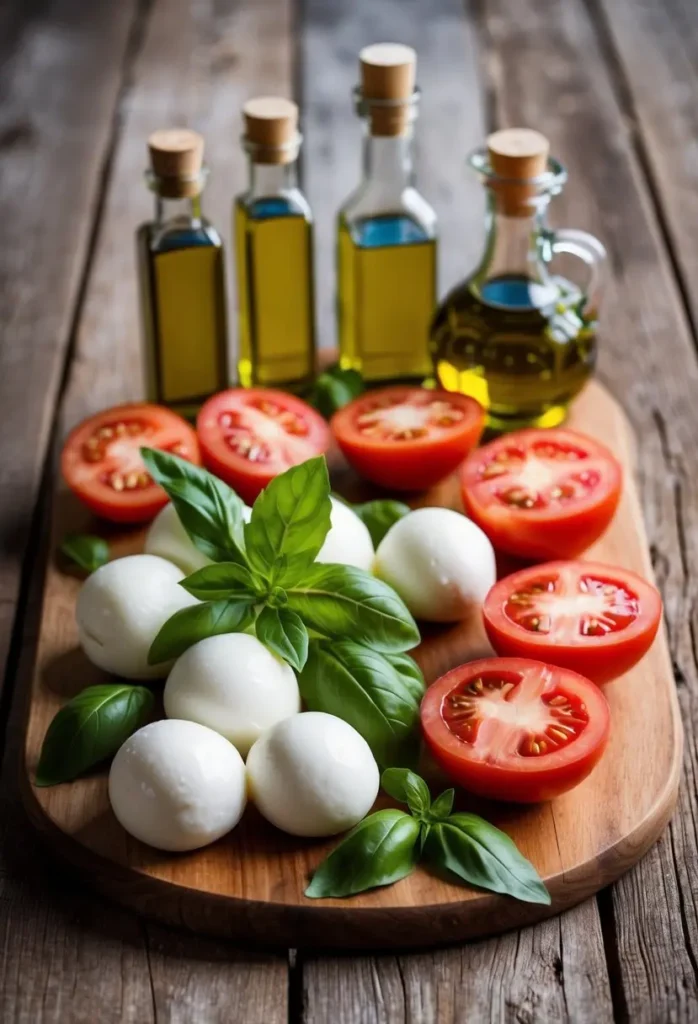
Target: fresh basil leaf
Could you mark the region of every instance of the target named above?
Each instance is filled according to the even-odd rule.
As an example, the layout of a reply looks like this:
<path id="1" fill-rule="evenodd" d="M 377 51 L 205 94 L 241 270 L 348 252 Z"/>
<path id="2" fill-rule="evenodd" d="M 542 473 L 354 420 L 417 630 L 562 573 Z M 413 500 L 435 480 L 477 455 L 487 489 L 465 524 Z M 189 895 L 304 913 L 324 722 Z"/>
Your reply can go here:
<path id="1" fill-rule="evenodd" d="M 249 570 L 245 566 L 232 562 L 219 562 L 202 568 L 180 581 L 180 585 L 192 595 L 203 601 L 232 600 L 249 602 L 259 598 L 264 592 Z"/>
<path id="2" fill-rule="evenodd" d="M 371 814 L 356 826 L 315 871 L 311 883 L 305 891 L 307 897 L 315 898 L 348 896 L 373 888 L 392 884 L 410 874 L 417 862 L 417 843 L 421 826 L 415 819 L 400 810 L 388 809 Z"/>
<path id="3" fill-rule="evenodd" d="M 452 815 L 445 821 L 432 824 L 424 849 L 425 859 L 436 868 L 450 872 L 469 884 L 500 893 L 507 894 L 525 902 L 550 905 L 551 897 L 532 864 L 520 853 L 511 839 L 503 832 L 473 814 L 458 813 Z"/>
<path id="4" fill-rule="evenodd" d="M 148 719 L 153 709 L 154 699 L 152 692 L 145 687 L 122 684 L 112 685 L 100 685 L 87 688 L 67 703 L 54 717 L 44 738 L 35 780 L 37 786 L 49 786 L 71 780 L 116 752 L 127 738 Z"/>
<path id="5" fill-rule="evenodd" d="M 318 376 L 309 397 L 310 404 L 314 406 L 325 418 L 329 419 L 337 411 L 364 391 L 364 382 L 358 371 L 351 369 L 343 369 L 337 364 L 329 368 Z"/>
<path id="6" fill-rule="evenodd" d="M 301 671 L 307 662 L 309 640 L 307 630 L 303 622 L 296 613 L 283 607 L 279 608 L 265 607 L 260 613 L 255 624 L 257 639 L 282 658 L 296 671 Z"/>
<path id="7" fill-rule="evenodd" d="M 249 565 L 269 582 L 283 586 L 288 581 L 297 579 L 305 568 L 313 563 L 323 544 L 330 527 L 331 504 L 329 479 L 324 456 L 319 456 L 291 468 L 273 479 L 260 494 L 254 504 L 250 521 L 245 527 L 245 536 Z"/>
<path id="8" fill-rule="evenodd" d="M 286 588 L 290 608 L 298 613 L 308 627 L 327 637 L 339 639 L 348 638 L 360 643 L 364 643 L 381 652 L 402 652 L 415 646 L 419 641 L 419 631 L 409 611 L 393 589 L 363 570 L 350 566 L 330 564 L 314 564 L 307 569 L 302 580 Z"/>
<path id="9" fill-rule="evenodd" d="M 244 565 L 243 500 L 225 483 L 205 470 L 183 459 L 157 449 L 141 448 L 141 456 L 150 475 L 167 493 L 174 505 L 181 522 L 195 546 L 213 562 L 233 561 Z"/>
<path id="10" fill-rule="evenodd" d="M 431 819 L 438 820 L 446 819 L 452 812 L 455 794 L 455 789 L 448 789 L 442 793 L 431 805 L 429 809 L 429 816 Z"/>
<path id="11" fill-rule="evenodd" d="M 312 640 L 308 659 L 298 681 L 301 694 L 309 710 L 322 711 L 340 717 L 353 726 L 367 742 L 380 765 L 415 764 L 419 749 L 419 704 L 384 655 L 348 640 L 330 641 Z"/>
<path id="12" fill-rule="evenodd" d="M 388 499 L 376 500 L 352 506 L 353 510 L 362 520 L 368 528 L 374 547 L 376 549 L 392 525 L 411 511 L 410 507 L 399 501 Z"/>
<path id="13" fill-rule="evenodd" d="M 229 600 L 223 600 L 188 606 L 178 611 L 165 622 L 151 645 L 148 656 L 148 663 L 152 665 L 161 663 L 178 657 L 195 643 L 210 636 L 243 631 L 254 620 L 254 605 L 249 602 Z"/>
<path id="14" fill-rule="evenodd" d="M 107 542 L 98 536 L 88 535 L 70 534 L 65 537 L 60 546 L 61 552 L 86 572 L 91 573 L 106 563 L 109 558 L 109 548 Z"/>
<path id="15" fill-rule="evenodd" d="M 411 812 L 416 818 L 422 818 L 427 815 L 431 802 L 430 790 L 424 780 L 414 772 L 404 768 L 392 767 L 384 771 L 381 778 L 381 784 L 384 790 L 395 799 L 408 805 Z"/>
<path id="16" fill-rule="evenodd" d="M 416 701 L 421 702 L 426 690 L 426 686 L 423 674 L 417 663 L 408 654 L 391 652 L 384 655 L 389 662 L 398 673 L 403 683 L 409 690 Z"/>

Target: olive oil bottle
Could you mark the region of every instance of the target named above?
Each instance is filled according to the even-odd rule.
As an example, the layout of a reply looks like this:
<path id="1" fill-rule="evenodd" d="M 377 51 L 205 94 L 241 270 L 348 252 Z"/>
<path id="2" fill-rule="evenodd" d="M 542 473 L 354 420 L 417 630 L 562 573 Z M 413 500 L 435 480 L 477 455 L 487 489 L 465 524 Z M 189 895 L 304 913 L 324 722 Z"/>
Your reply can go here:
<path id="1" fill-rule="evenodd" d="M 419 94 L 414 85 L 416 56 L 412 48 L 396 44 L 375 44 L 360 52 L 361 85 L 355 92 L 358 112 L 366 122 L 362 182 L 341 208 L 338 219 L 338 328 L 341 366 L 359 370 L 367 381 L 422 380 L 431 370 L 428 341 L 429 328 L 436 302 L 436 216 L 414 185 L 412 138 Z"/>
<path id="2" fill-rule="evenodd" d="M 312 214 L 308 203 L 297 184 L 297 160 L 301 139 L 297 130 L 298 108 L 294 103 L 280 98 L 265 97 L 250 100 L 243 108 L 246 130 L 243 143 L 250 157 L 249 189 L 235 199 L 234 210 L 239 327 L 238 375 L 242 386 L 258 385 L 302 389 L 310 382 L 315 371 L 315 344 L 312 239 Z"/>
<path id="3" fill-rule="evenodd" d="M 474 396 L 488 411 L 488 426 L 499 431 L 528 426 L 553 426 L 564 420 L 569 402 L 579 392 L 595 368 L 600 273 L 606 253 L 598 239 L 580 230 L 552 230 L 546 221 L 550 198 L 560 192 L 566 180 L 565 168 L 548 156 L 548 139 L 529 129 L 507 129 L 489 136 L 487 149 L 472 154 L 470 162 L 480 175 L 488 193 L 487 236 L 483 258 L 475 272 L 446 295 L 434 318 L 430 336 L 435 372 L 441 387 Z M 554 258 L 563 254 L 583 262 L 583 280 L 577 284 L 553 271 Z"/>
<path id="4" fill-rule="evenodd" d="M 201 198 L 207 171 L 202 165 L 203 139 L 195 132 L 178 129 L 155 131 L 149 140 L 151 166 L 146 179 L 155 196 L 155 218 L 138 229 L 137 242 L 147 379 L 147 393 L 150 400 L 167 405 L 186 416 L 194 416 L 202 402 L 211 394 L 227 386 L 229 381 L 224 258 L 222 242 L 216 230 L 202 215 Z"/>

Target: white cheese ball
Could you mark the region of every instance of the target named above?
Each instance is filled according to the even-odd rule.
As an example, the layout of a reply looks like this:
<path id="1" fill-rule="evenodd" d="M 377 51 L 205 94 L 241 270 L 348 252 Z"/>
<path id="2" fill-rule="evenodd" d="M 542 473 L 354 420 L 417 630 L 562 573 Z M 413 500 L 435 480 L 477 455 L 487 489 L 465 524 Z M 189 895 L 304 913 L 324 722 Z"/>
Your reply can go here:
<path id="1" fill-rule="evenodd" d="M 150 646 L 163 625 L 176 611 L 199 602 L 178 585 L 184 575 L 175 565 L 164 559 L 147 553 L 117 559 L 104 565 L 87 578 L 79 593 L 76 610 L 79 641 L 89 660 L 104 670 L 129 679 L 164 678 L 172 664 L 148 665 L 147 658 Z"/>
<path id="2" fill-rule="evenodd" d="M 145 552 L 166 559 L 177 565 L 187 576 L 201 568 L 212 563 L 193 543 L 182 524 L 174 506 L 170 501 L 158 514 L 153 521 L 147 533 L 144 548 Z M 252 511 L 246 504 L 243 508 L 243 519 L 248 522 Z"/>
<path id="3" fill-rule="evenodd" d="M 167 717 L 194 721 L 212 728 L 227 738 L 244 756 L 261 733 L 282 720 L 298 713 L 301 705 L 299 689 L 294 672 L 288 665 L 265 647 L 256 637 L 243 633 L 231 633 L 206 638 L 193 645 L 177 660 L 166 682 L 164 693 L 164 706 Z"/>
<path id="4" fill-rule="evenodd" d="M 148 845 L 167 851 L 190 851 L 211 843 L 231 830 L 240 820 L 246 804 L 245 766 L 237 750 L 219 734 L 193 722 L 166 720 L 146 725 L 124 742 L 113 760 L 109 776 L 109 797 L 115 816 L 127 832 Z"/>
<path id="5" fill-rule="evenodd" d="M 350 507 L 332 496 L 331 527 L 315 561 L 322 563 L 332 563 L 349 565 L 371 572 L 374 555 L 374 548 L 368 528 Z"/>
<path id="6" fill-rule="evenodd" d="M 379 770 L 368 744 L 352 726 L 337 717 L 322 712 L 306 712 L 283 721 L 260 737 L 250 751 L 247 761 L 248 785 L 251 797 L 264 817 L 283 831 L 300 836 L 331 836 L 351 828 L 369 812 L 378 793 L 380 780 Z"/>
<path id="7" fill-rule="evenodd" d="M 416 618 L 436 622 L 458 621 L 468 616 L 475 606 L 480 606 L 496 579 L 494 550 L 488 538 L 476 524 L 456 511 L 443 508 L 421 508 L 409 513 L 392 526 L 379 545 L 374 562 L 374 573 L 396 591 Z"/>

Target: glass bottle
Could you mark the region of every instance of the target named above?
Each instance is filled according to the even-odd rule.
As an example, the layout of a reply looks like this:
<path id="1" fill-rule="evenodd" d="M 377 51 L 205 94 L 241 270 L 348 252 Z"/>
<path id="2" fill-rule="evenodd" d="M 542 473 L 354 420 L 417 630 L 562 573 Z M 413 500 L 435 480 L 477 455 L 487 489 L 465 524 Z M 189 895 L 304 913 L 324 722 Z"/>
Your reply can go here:
<path id="1" fill-rule="evenodd" d="M 202 215 L 201 196 L 208 171 L 202 166 L 203 140 L 197 133 L 182 129 L 156 131 L 149 137 L 150 167 L 145 177 L 155 196 L 155 217 L 138 229 L 137 243 L 146 369 L 146 387 L 149 400 L 169 406 L 184 416 L 193 417 L 204 400 L 229 383 L 224 258 L 222 241 L 216 230 Z"/>
<path id="2" fill-rule="evenodd" d="M 250 157 L 249 189 L 236 198 L 234 205 L 239 321 L 238 377 L 244 387 L 258 385 L 300 389 L 309 383 L 315 372 L 315 326 L 314 321 L 312 212 L 297 183 L 297 160 L 302 136 L 297 132 L 298 108 L 294 103 L 281 98 L 265 97 L 250 100 L 243 108 L 246 129 L 243 144 Z"/>
<path id="3" fill-rule="evenodd" d="M 604 247 L 594 236 L 578 230 L 554 230 L 548 226 L 547 211 L 551 197 L 560 193 L 568 175 L 562 165 L 548 156 L 548 140 L 539 133 L 526 129 L 506 129 L 489 136 L 486 149 L 476 151 L 469 160 L 487 189 L 486 242 L 481 262 L 472 275 L 454 288 L 440 304 L 431 328 L 431 346 L 435 373 L 442 387 L 476 397 L 488 412 L 488 425 L 496 431 L 529 426 L 553 426 L 564 420 L 569 402 L 581 389 L 594 370 L 600 277 L 605 257 Z M 577 284 L 554 272 L 553 260 L 564 253 L 583 263 L 583 283 Z"/>
<path id="4" fill-rule="evenodd" d="M 414 186 L 412 140 L 419 93 L 414 86 L 416 55 L 412 48 L 396 44 L 375 44 L 360 51 L 361 85 L 355 91 L 358 112 L 366 121 L 363 155 L 363 180 L 340 209 L 338 220 L 338 329 L 341 367 L 359 370 L 369 383 L 390 380 L 422 380 L 431 370 L 427 336 L 436 301 L 436 214 Z"/>

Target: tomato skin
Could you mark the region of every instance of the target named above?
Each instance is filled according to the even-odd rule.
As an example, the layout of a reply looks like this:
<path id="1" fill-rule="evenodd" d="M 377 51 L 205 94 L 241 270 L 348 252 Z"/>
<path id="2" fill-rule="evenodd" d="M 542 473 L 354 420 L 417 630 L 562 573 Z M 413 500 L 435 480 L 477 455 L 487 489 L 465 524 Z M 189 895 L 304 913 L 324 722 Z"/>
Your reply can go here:
<path id="1" fill-rule="evenodd" d="M 454 471 L 478 442 L 484 428 L 485 418 L 484 410 L 474 399 L 451 392 L 411 387 L 394 386 L 370 391 L 347 404 L 334 415 L 330 425 L 338 445 L 353 468 L 364 478 L 388 489 L 404 491 L 416 491 L 428 489 Z M 420 398 L 426 396 L 433 401 L 442 401 L 454 406 L 463 414 L 463 421 L 440 436 L 431 429 L 426 437 L 407 440 L 373 439 L 363 436 L 356 424 L 357 418 L 379 401 L 394 399 L 410 400 L 410 396 Z"/>
<path id="2" fill-rule="evenodd" d="M 656 588 L 631 571 L 592 562 L 576 561 L 558 561 L 520 570 L 498 581 L 487 594 L 483 607 L 483 620 L 488 637 L 498 656 L 539 659 L 578 672 L 599 685 L 612 681 L 630 670 L 649 650 L 658 632 L 662 615 L 662 600 Z M 567 638 L 563 641 L 558 637 L 532 632 L 512 621 L 505 611 L 506 602 L 510 594 L 524 589 L 538 578 L 559 575 L 596 577 L 603 581 L 617 582 L 639 599 L 641 612 L 628 626 L 603 636 Z"/>
<path id="3" fill-rule="evenodd" d="M 530 561 L 575 558 L 600 537 L 611 522 L 621 497 L 622 483 L 622 468 L 609 450 L 598 442 L 575 431 L 564 429 L 544 430 L 535 428 L 505 435 L 472 453 L 463 466 L 461 478 L 461 493 L 465 511 L 487 534 L 493 544 L 499 551 Z M 586 498 L 580 498 L 562 506 L 558 504 L 544 509 L 509 508 L 486 495 L 486 489 L 479 479 L 479 470 L 485 458 L 500 449 L 518 444 L 526 446 L 547 441 L 554 443 L 558 440 L 573 444 L 585 449 L 595 461 L 603 463 L 602 478 L 598 487 Z"/>
<path id="4" fill-rule="evenodd" d="M 164 407 L 148 403 L 126 403 L 103 411 L 85 419 L 71 431 L 64 443 L 61 455 L 61 471 L 66 483 L 86 507 L 96 515 L 112 522 L 128 524 L 149 522 L 170 501 L 164 490 L 152 481 L 142 488 L 116 490 L 100 479 L 105 470 L 120 472 L 119 459 L 112 459 L 107 445 L 104 459 L 89 464 L 84 457 L 85 448 L 98 430 L 120 422 L 144 424 L 145 431 L 131 436 L 127 442 L 130 449 L 129 470 L 146 471 L 136 450 L 141 446 L 171 449 L 181 457 L 197 465 L 201 464 L 199 446 L 195 431 L 182 417 Z"/>
<path id="5" fill-rule="evenodd" d="M 212 396 L 202 407 L 197 418 L 197 432 L 204 465 L 232 487 L 246 503 L 251 504 L 274 477 L 285 470 L 314 456 L 326 453 L 331 443 L 331 433 L 324 419 L 310 406 L 300 399 L 286 392 L 264 388 L 232 388 Z M 252 461 L 231 448 L 226 442 L 220 421 L 227 413 L 244 417 L 246 408 L 254 403 L 271 403 L 280 411 L 298 417 L 305 432 L 301 440 L 291 438 L 289 445 L 294 451 L 272 451 L 268 460 L 261 462 Z"/>
<path id="6" fill-rule="evenodd" d="M 579 674 L 534 660 L 514 658 L 490 658 L 476 661 L 452 669 L 428 688 L 421 705 L 421 721 L 423 738 L 433 758 L 449 778 L 466 790 L 482 797 L 509 802 L 534 803 L 550 800 L 575 787 L 589 775 L 604 753 L 610 732 L 610 710 L 602 691 L 589 680 Z M 465 681 L 490 672 L 515 675 L 524 671 L 550 673 L 555 683 L 554 690 L 582 697 L 590 718 L 582 734 L 565 751 L 533 757 L 509 756 L 503 764 L 477 758 L 473 747 L 452 733 L 443 718 L 442 707 L 447 696 Z"/>

